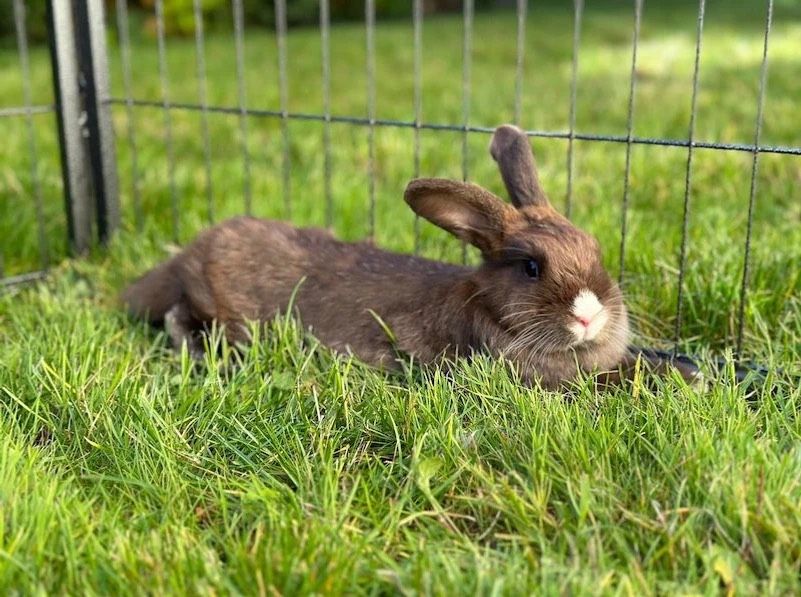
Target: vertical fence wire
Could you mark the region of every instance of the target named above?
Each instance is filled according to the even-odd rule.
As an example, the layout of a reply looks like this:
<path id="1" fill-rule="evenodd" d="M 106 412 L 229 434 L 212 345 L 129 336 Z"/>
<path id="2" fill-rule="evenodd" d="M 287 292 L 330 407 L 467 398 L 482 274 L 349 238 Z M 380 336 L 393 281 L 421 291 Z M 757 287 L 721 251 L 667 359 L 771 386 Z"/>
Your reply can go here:
<path id="1" fill-rule="evenodd" d="M 676 323 L 674 333 L 674 352 L 678 352 L 682 324 L 684 284 L 686 265 L 691 197 L 691 182 L 692 174 L 696 111 L 697 107 L 697 96 L 699 85 L 699 71 L 705 11 L 705 0 L 700 0 L 697 18 L 697 26 L 691 102 L 691 109 L 688 134 L 688 150 L 686 167 L 680 252 L 676 314 Z"/>
<path id="2" fill-rule="evenodd" d="M 523 72 L 525 48 L 525 32 L 528 0 L 517 0 L 517 45 L 516 66 L 515 89 L 514 118 L 514 123 L 520 127 L 522 118 L 522 100 L 523 78 Z"/>
<path id="3" fill-rule="evenodd" d="M 235 43 L 237 84 L 239 116 L 239 123 L 243 169 L 243 193 L 245 212 L 248 216 L 252 214 L 252 202 L 250 156 L 248 146 L 248 130 L 246 88 L 244 70 L 244 20 L 242 0 L 233 0 L 233 20 Z"/>
<path id="4" fill-rule="evenodd" d="M 474 0 L 463 0 L 463 18 L 462 71 L 462 95 L 463 121 L 462 144 L 462 181 L 467 181 L 469 174 L 468 166 L 469 156 L 468 136 L 471 105 L 472 43 L 473 31 Z M 462 262 L 467 263 L 467 250 L 466 243 L 462 242 Z"/>
<path id="5" fill-rule="evenodd" d="M 584 0 L 574 0 L 574 18 L 573 41 L 571 75 L 569 117 L 569 127 L 567 157 L 567 180 L 565 214 L 570 219 L 572 208 L 573 181 L 574 169 L 574 147 L 576 116 L 578 64 L 582 20 L 584 5 Z"/>
<path id="6" fill-rule="evenodd" d="M 178 198 L 175 177 L 175 160 L 172 131 L 172 123 L 168 68 L 167 65 L 164 20 L 163 0 L 155 0 L 155 11 L 157 34 L 159 68 L 162 97 L 162 105 L 164 132 L 164 140 L 167 156 L 168 180 L 170 193 L 172 217 L 172 231 L 174 241 L 178 242 L 180 233 L 179 210 Z"/>
<path id="7" fill-rule="evenodd" d="M 331 117 L 330 94 L 331 81 L 330 72 L 330 15 L 329 0 L 320 0 L 320 21 L 321 43 L 322 75 L 322 94 L 324 119 L 323 126 L 323 154 L 325 217 L 325 224 L 327 228 L 333 228 L 333 202 L 331 162 Z"/>
<path id="8" fill-rule="evenodd" d="M 214 222 L 214 207 L 210 139 L 208 117 L 207 86 L 207 76 L 205 58 L 204 24 L 201 4 L 201 0 L 193 0 L 193 12 L 195 35 L 196 73 L 198 89 L 198 97 L 201 107 L 201 132 L 203 143 L 206 199 L 207 207 L 207 218 L 210 224 Z"/>
<path id="9" fill-rule="evenodd" d="M 635 103 L 637 55 L 641 22 L 643 0 L 634 0 L 634 24 L 628 105 L 627 114 L 627 131 L 625 161 L 624 182 L 621 215 L 621 234 L 619 264 L 619 283 L 623 286 L 625 273 L 625 255 L 627 235 L 627 218 L 629 203 L 631 160 L 634 114 Z"/>
<path id="10" fill-rule="evenodd" d="M 366 39 L 366 70 L 368 131 L 368 171 L 369 203 L 369 231 L 368 235 L 371 242 L 375 239 L 376 212 L 375 187 L 375 63 L 375 47 L 374 43 L 375 23 L 375 0 L 366 0 L 365 5 Z"/>
<path id="11" fill-rule="evenodd" d="M 745 307 L 750 274 L 750 261 L 751 241 L 753 229 L 753 221 L 758 180 L 759 154 L 758 148 L 761 142 L 764 102 L 767 83 L 769 38 L 771 30 L 773 14 L 773 0 L 768 0 L 764 36 L 762 60 L 761 64 L 755 128 L 754 149 L 752 156 L 751 175 L 749 197 L 746 237 L 744 251 L 742 281 L 741 285 L 736 348 L 736 357 L 741 355 L 744 329 Z"/>
<path id="12" fill-rule="evenodd" d="M 468 178 L 468 162 L 469 158 L 468 137 L 471 102 L 472 39 L 474 4 L 473 0 L 463 0 L 463 7 L 462 81 L 462 122 L 463 126 L 462 139 L 462 178 L 465 182 Z"/>
<path id="13" fill-rule="evenodd" d="M 127 0 L 116 0 L 116 15 L 122 70 L 126 112 L 126 130 L 131 162 L 131 189 L 136 230 L 141 232 L 143 228 L 143 217 L 139 185 L 138 153 L 133 115 L 131 59 L 130 27 L 128 17 Z"/>
<path id="14" fill-rule="evenodd" d="M 288 111 L 287 51 L 286 42 L 287 29 L 286 0 L 275 0 L 275 15 L 276 39 L 278 55 L 279 84 L 282 142 L 282 176 L 283 194 L 285 214 L 288 219 L 292 219 L 291 182 L 291 164 Z"/>
<path id="15" fill-rule="evenodd" d="M 422 116 L 422 44 L 423 0 L 414 0 L 413 9 L 414 55 L 414 149 L 414 178 L 420 178 L 421 162 L 421 153 L 420 128 Z M 420 217 L 415 213 L 414 220 L 414 255 L 419 254 L 421 241 L 420 236 Z"/>
<path id="16" fill-rule="evenodd" d="M 38 170 L 38 154 L 32 110 L 32 102 L 29 51 L 26 24 L 26 13 L 25 6 L 22 0 L 14 0 L 13 5 L 15 20 L 15 31 L 21 68 L 23 99 L 28 140 L 31 182 L 33 190 L 34 204 L 37 221 L 37 231 L 40 263 L 42 268 L 48 268 L 50 259 L 46 235 L 42 193 Z"/>

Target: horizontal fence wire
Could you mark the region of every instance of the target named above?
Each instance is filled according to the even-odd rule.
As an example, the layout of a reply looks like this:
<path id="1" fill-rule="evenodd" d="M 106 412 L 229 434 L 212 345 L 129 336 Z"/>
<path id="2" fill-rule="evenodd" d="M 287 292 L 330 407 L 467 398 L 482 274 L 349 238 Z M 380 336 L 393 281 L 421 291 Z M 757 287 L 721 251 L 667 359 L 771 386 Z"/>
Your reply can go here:
<path id="1" fill-rule="evenodd" d="M 752 143 L 732 143 L 665 138 L 632 136 L 630 143 L 638 145 L 665 146 L 671 147 L 707 149 L 753 153 L 753 152 L 792 155 L 801 155 L 801 146 L 765 145 L 756 146 Z M 426 130 L 435 130 L 489 134 L 494 133 L 496 127 L 492 126 L 467 125 L 424 122 L 418 124 L 412 121 L 376 118 L 371 124 L 378 127 L 403 128 L 418 128 Z M 629 142 L 627 135 L 598 134 L 575 132 L 572 136 L 574 140 L 625 144 Z M 568 131 L 523 130 L 528 137 L 569 140 L 572 134 Z M 332 114 L 329 121 L 336 123 L 369 126 L 371 122 L 369 118 L 355 116 L 337 115 Z M 326 115 L 313 113 L 287 112 L 285 116 L 288 120 L 325 121 Z M 283 118 L 283 114 L 276 110 L 248 108 L 245 113 L 249 116 L 267 118 Z M 167 109 L 180 111 L 184 110 L 195 111 L 202 110 L 202 106 L 189 102 L 171 102 Z M 205 108 L 212 112 L 227 114 L 239 114 L 239 108 L 234 106 L 224 106 L 210 105 Z M 162 103 L 154 100 L 133 99 L 133 104 L 140 107 L 155 108 L 162 108 Z M 111 97 L 105 100 L 107 103 L 123 105 L 126 101 L 122 98 Z"/>
<path id="2" fill-rule="evenodd" d="M 36 282 L 46 278 L 48 274 L 48 270 L 39 270 L 37 271 L 29 272 L 22 274 L 4 277 L 0 278 L 0 288 L 8 288 L 19 285 Z"/>
<path id="3" fill-rule="evenodd" d="M 30 106 L 18 106 L 0 107 L 0 118 L 9 117 L 15 117 L 53 113 L 56 108 L 52 105 L 32 105 Z"/>

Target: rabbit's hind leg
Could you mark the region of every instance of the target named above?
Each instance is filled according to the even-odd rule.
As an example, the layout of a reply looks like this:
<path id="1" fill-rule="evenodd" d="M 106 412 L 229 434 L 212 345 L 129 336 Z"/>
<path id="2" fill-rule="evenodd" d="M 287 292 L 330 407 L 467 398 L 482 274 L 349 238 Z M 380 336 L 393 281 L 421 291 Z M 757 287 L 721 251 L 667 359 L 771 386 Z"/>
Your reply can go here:
<path id="1" fill-rule="evenodd" d="M 165 315 L 164 320 L 165 329 L 169 336 L 173 347 L 176 351 L 180 352 L 184 343 L 186 343 L 188 353 L 193 360 L 202 361 L 205 353 L 202 333 L 203 329 L 201 323 L 193 318 L 186 302 L 182 300 L 172 306 Z"/>

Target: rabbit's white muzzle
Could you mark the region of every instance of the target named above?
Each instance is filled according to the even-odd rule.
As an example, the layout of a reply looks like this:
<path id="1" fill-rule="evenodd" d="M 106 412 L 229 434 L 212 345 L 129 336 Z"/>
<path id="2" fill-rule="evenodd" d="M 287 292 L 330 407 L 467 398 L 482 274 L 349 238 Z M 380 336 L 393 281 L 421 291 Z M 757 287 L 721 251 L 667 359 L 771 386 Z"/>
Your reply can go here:
<path id="1" fill-rule="evenodd" d="M 596 294 L 588 289 L 583 289 L 575 296 L 571 312 L 574 317 L 574 321 L 569 324 L 568 329 L 575 335 L 577 345 L 595 339 L 609 320 L 609 315 L 606 309 L 600 302 Z"/>

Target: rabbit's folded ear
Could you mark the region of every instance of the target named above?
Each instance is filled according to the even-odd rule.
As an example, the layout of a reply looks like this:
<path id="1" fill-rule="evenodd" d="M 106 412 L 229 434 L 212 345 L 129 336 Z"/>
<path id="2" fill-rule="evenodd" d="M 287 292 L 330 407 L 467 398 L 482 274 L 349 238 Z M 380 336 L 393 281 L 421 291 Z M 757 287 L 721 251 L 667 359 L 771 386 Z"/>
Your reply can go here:
<path id="1" fill-rule="evenodd" d="M 415 179 L 408 184 L 404 194 L 405 200 L 417 214 L 465 241 L 477 247 L 487 256 L 500 247 L 507 221 L 515 214 L 513 208 L 492 193 L 477 185 L 438 178 Z"/>
<path id="2" fill-rule="evenodd" d="M 513 204 L 518 208 L 531 205 L 545 206 L 549 204 L 547 197 L 539 182 L 534 159 L 527 135 L 518 127 L 511 125 L 502 125 L 495 129 L 490 146 L 490 152 L 493 158 L 497 162 L 504 182 Z"/>

